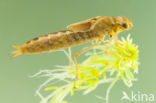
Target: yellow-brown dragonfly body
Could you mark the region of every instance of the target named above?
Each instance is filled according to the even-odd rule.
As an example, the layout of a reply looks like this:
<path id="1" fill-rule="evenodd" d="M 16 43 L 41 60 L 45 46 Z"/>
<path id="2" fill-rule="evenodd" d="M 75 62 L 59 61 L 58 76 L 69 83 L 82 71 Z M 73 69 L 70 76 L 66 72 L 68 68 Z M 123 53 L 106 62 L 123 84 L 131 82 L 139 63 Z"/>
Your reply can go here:
<path id="1" fill-rule="evenodd" d="M 130 20 L 125 17 L 121 16 L 117 16 L 116 18 L 104 16 L 97 16 L 99 17 L 92 18 L 82 22 L 70 25 L 67 28 L 68 30 L 50 33 L 46 35 L 40 36 L 29 41 L 20 46 L 12 46 L 18 49 L 11 54 L 15 54 L 13 57 L 24 54 L 31 54 L 47 52 L 54 50 L 65 48 L 78 45 L 81 44 L 102 38 L 106 35 L 110 36 L 110 37 L 114 35 L 118 32 L 125 30 L 129 30 L 132 26 L 132 24 Z"/>
<path id="2" fill-rule="evenodd" d="M 69 47 L 84 43 L 97 39 L 97 37 L 98 36 L 94 35 L 93 31 L 81 32 L 75 32 L 68 30 L 64 31 L 62 31 L 51 33 L 47 34 L 49 35 L 44 35 L 33 39 L 20 46 L 15 46 L 16 49 L 17 47 L 17 51 L 13 52 L 15 53 L 15 56 L 17 56 L 21 54 L 30 54 L 46 52 L 53 50 L 56 50 Z"/>
<path id="3" fill-rule="evenodd" d="M 98 45 L 102 42 L 104 41 L 105 34 L 117 41 L 117 39 L 118 33 L 122 31 L 131 29 L 132 27 L 133 26 L 131 21 L 125 17 L 123 16 L 112 17 L 102 16 L 98 16 L 78 23 L 67 26 L 67 30 L 50 33 L 46 35 L 40 36 L 29 41 L 20 46 L 12 46 L 15 47 L 17 50 L 11 53 L 14 54 L 13 58 L 20 55 L 25 54 L 33 54 L 47 52 L 54 50 L 56 50 L 66 48 L 70 48 L 70 47 L 85 43 L 95 40 L 98 40 L 95 44 L 88 47 L 80 51 L 74 55 L 74 61 L 76 68 L 76 78 L 74 83 L 74 87 L 75 89 L 77 78 L 78 80 L 78 70 L 77 57 L 88 50 Z M 69 56 L 71 57 L 70 50 L 69 52 Z M 69 59 L 70 61 L 71 63 L 71 59 Z"/>

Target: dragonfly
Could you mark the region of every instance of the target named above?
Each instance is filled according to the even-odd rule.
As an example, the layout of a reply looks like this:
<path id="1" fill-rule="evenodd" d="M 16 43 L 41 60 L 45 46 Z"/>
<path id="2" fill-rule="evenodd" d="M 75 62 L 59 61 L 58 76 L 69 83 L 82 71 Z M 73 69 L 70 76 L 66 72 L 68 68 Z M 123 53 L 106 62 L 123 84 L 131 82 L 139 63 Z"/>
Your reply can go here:
<path id="1" fill-rule="evenodd" d="M 110 16 L 98 16 L 80 22 L 69 25 L 68 25 L 66 30 L 56 31 L 58 32 L 52 32 L 45 35 L 42 35 L 33 39 L 30 40 L 21 45 L 17 46 L 13 45 L 11 46 L 17 49 L 10 54 L 13 54 L 12 58 L 14 58 L 20 55 L 27 54 L 36 54 L 48 52 L 61 49 L 68 48 L 69 56 L 69 63 L 72 67 L 71 47 L 75 46 L 89 42 L 96 40 L 97 42 L 92 45 L 85 48 L 81 50 L 74 55 L 74 62 L 76 71 L 76 75 L 73 88 L 76 88 L 76 83 L 78 79 L 78 70 L 79 72 L 77 58 L 82 54 L 87 51 L 97 46 L 103 42 L 104 42 L 104 37 L 107 36 L 109 37 L 117 43 L 118 39 L 118 33 L 126 30 L 130 30 L 133 26 L 133 22 L 124 16 L 118 16 L 114 17 Z"/>

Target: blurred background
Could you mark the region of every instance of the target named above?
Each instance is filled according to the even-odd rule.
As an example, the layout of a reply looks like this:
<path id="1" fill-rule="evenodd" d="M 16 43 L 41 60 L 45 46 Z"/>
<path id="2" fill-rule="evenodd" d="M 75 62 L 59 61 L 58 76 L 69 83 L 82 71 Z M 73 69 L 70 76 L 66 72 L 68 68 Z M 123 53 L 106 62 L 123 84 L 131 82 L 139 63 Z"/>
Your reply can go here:
<path id="1" fill-rule="evenodd" d="M 120 100 L 122 96 L 122 91 L 125 91 L 130 94 L 133 90 L 136 94 L 139 90 L 141 93 L 152 94 L 156 95 L 156 65 L 155 67 L 156 59 L 156 5 L 155 7 L 156 1 L 154 0 L 0 0 L 0 103 L 39 103 L 40 99 L 39 97 L 35 95 L 35 92 L 38 87 L 46 78 L 30 78 L 29 76 L 43 69 L 55 69 L 55 65 L 68 65 L 68 60 L 66 56 L 63 52 L 57 52 L 47 53 L 35 55 L 23 55 L 11 60 L 10 52 L 15 51 L 11 46 L 12 44 L 19 45 L 37 36 L 60 30 L 65 30 L 67 25 L 93 17 L 100 16 L 125 16 L 132 20 L 134 24 L 134 28 L 129 31 L 124 32 L 120 33 L 120 37 L 122 36 L 126 37 L 130 33 L 133 39 L 135 44 L 139 45 L 139 59 L 140 63 L 139 70 L 139 74 L 137 75 L 138 81 L 134 83 L 131 88 L 126 87 L 122 81 L 118 81 L 114 88 L 112 89 L 110 97 L 110 103 L 120 103 L 125 102 Z M 71 103 L 104 103 L 104 101 L 96 98 L 95 95 L 99 95 L 105 98 L 105 91 L 108 85 L 100 85 L 98 89 L 87 95 L 83 96 L 80 92 L 71 97 L 69 96 L 65 99 Z M 71 48 L 73 54 L 91 43 Z M 85 58 L 82 55 L 79 59 L 79 62 Z M 126 101 L 126 103 L 134 103 L 130 102 Z"/>

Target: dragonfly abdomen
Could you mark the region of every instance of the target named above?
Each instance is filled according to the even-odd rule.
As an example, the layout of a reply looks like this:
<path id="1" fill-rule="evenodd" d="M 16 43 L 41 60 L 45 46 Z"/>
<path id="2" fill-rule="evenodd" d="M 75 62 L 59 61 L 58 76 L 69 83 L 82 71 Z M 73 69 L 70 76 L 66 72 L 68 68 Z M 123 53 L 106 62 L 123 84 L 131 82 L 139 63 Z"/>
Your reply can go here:
<path id="1" fill-rule="evenodd" d="M 65 48 L 78 45 L 91 41 L 96 39 L 95 36 L 96 36 L 93 31 L 81 32 L 75 32 L 67 30 L 66 31 L 62 31 L 50 33 L 49 34 L 40 36 L 29 41 L 20 46 L 13 46 L 18 49 L 17 50 L 13 52 L 16 55 L 14 56 L 18 55 L 16 56 L 23 54 L 31 54 L 47 52 L 54 50 L 62 49 Z"/>

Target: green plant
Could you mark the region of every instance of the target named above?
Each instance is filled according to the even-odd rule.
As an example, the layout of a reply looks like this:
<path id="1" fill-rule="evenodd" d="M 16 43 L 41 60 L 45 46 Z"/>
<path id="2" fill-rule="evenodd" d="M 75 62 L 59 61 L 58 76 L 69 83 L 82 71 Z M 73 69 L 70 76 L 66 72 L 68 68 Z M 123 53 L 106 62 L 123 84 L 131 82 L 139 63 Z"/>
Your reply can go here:
<path id="1" fill-rule="evenodd" d="M 132 83 L 135 79 L 133 74 L 138 72 L 138 46 L 132 43 L 132 40 L 129 35 L 126 39 L 122 38 L 122 40 L 118 41 L 118 45 L 112 41 L 109 45 L 108 52 L 107 54 L 105 53 L 104 52 L 106 48 L 107 44 L 105 45 L 102 44 L 96 47 L 93 51 L 89 51 L 87 52 L 88 56 L 88 58 L 81 63 L 79 65 L 79 80 L 78 78 L 76 89 L 73 88 L 73 83 L 75 76 L 75 66 L 71 67 L 70 66 L 66 66 L 58 67 L 61 69 L 49 70 L 43 70 L 33 76 L 36 77 L 47 77 L 48 79 L 41 85 L 37 91 L 37 95 L 39 95 L 41 99 L 41 103 L 66 103 L 68 102 L 63 99 L 69 94 L 74 95 L 74 92 L 79 91 L 84 91 L 84 94 L 87 94 L 92 91 L 96 89 L 100 84 L 109 83 L 110 83 L 109 87 L 107 89 L 106 96 L 105 101 L 106 99 L 106 103 L 108 103 L 109 98 L 109 94 L 111 89 L 120 78 L 124 83 L 126 85 L 129 87 L 132 86 Z M 46 96 L 41 95 L 41 91 L 44 87 L 45 88 L 45 90 L 52 92 Z M 49 83 L 51 86 L 48 87 Z"/>

